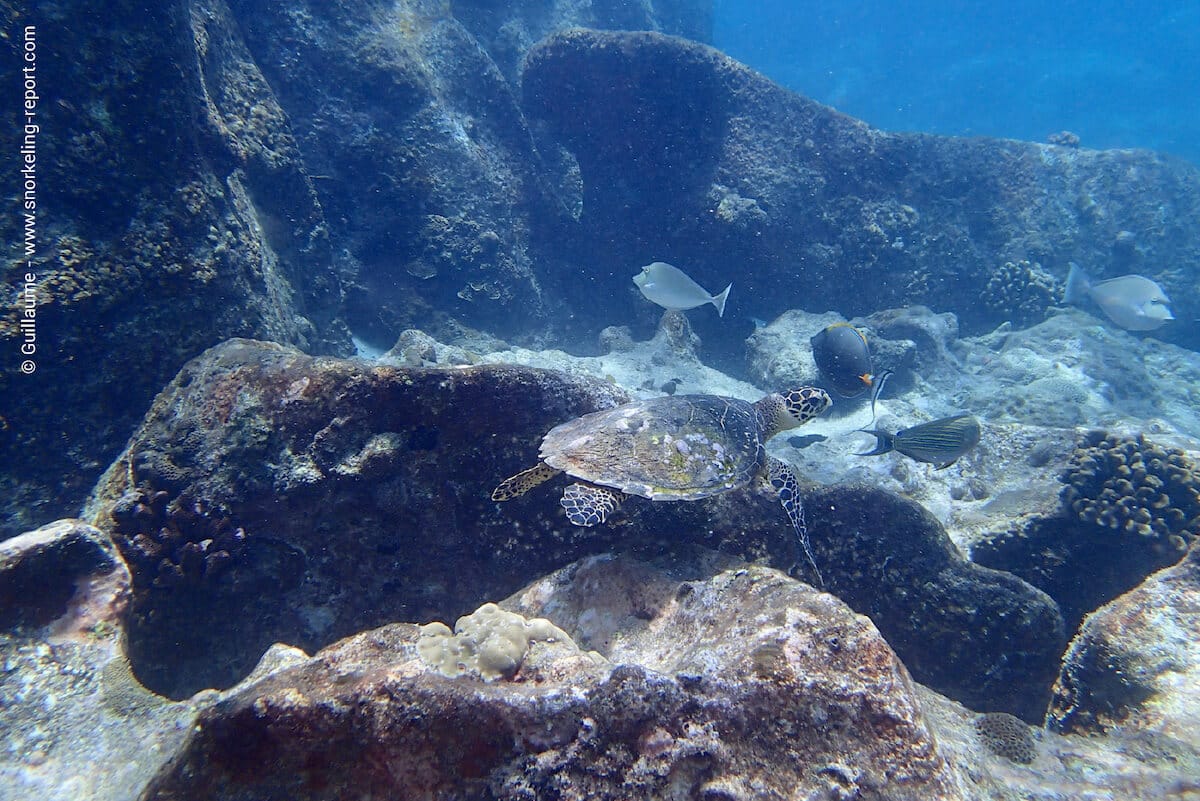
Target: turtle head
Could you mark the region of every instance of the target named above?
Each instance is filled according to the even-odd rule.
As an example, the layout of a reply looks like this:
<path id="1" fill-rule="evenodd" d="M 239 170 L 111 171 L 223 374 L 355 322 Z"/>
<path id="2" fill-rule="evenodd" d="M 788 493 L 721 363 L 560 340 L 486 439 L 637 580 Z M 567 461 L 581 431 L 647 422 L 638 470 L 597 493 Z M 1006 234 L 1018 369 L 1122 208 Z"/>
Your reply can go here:
<path id="1" fill-rule="evenodd" d="M 768 438 L 782 431 L 797 427 L 818 416 L 832 404 L 832 399 L 828 393 L 818 387 L 800 387 L 780 393 L 772 393 L 758 402 L 767 429 L 765 433 Z"/>

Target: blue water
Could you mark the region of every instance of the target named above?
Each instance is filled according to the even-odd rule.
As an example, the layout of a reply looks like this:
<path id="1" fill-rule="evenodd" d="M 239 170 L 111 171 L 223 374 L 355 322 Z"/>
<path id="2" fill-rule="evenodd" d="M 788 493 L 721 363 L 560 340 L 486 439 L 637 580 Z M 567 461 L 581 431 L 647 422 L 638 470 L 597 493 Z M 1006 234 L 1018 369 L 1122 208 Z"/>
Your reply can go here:
<path id="1" fill-rule="evenodd" d="M 1003 137 L 1038 141 L 1065 129 L 1078 135 L 1084 147 L 1140 147 L 1170 152 L 1200 162 L 1200 2 L 1065 1 L 929 2 L 770 0 L 716 0 L 714 45 L 790 88 L 883 129 Z"/>

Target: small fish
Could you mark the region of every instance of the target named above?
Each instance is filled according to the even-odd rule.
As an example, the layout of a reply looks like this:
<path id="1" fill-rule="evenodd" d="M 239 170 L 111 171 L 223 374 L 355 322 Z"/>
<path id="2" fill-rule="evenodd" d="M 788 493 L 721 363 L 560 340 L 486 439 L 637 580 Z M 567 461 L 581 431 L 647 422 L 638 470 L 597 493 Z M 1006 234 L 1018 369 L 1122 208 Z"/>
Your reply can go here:
<path id="1" fill-rule="evenodd" d="M 872 386 L 874 380 L 870 350 L 865 336 L 861 331 L 847 323 L 834 323 L 821 331 L 810 339 L 814 360 L 818 368 L 838 393 L 844 397 L 851 398 L 860 395 Z"/>
<path id="2" fill-rule="evenodd" d="M 1081 267 L 1071 261 L 1063 299 L 1064 304 L 1079 305 L 1089 296 L 1115 324 L 1127 330 L 1146 331 L 1155 329 L 1174 318 L 1167 305 L 1170 301 L 1160 286 L 1152 280 L 1140 275 L 1132 274 L 1092 283 Z"/>
<path id="3" fill-rule="evenodd" d="M 807 435 L 797 435 L 788 437 L 787 442 L 791 447 L 798 449 L 802 449 L 819 442 L 825 441 L 828 438 L 824 435 L 816 434 L 811 434 Z"/>
<path id="4" fill-rule="evenodd" d="M 668 395 L 673 395 L 677 391 L 678 387 L 682 382 L 682 380 L 678 378 L 673 378 L 663 384 L 660 390 Z"/>
<path id="5" fill-rule="evenodd" d="M 875 436 L 878 442 L 872 451 L 855 454 L 863 456 L 884 454 L 894 450 L 917 461 L 936 465 L 937 469 L 945 469 L 979 443 L 981 432 L 979 421 L 971 414 L 962 414 L 928 422 L 898 431 L 893 434 L 877 429 L 860 429 L 865 433 Z"/>
<path id="6" fill-rule="evenodd" d="M 672 265 L 662 262 L 655 262 L 646 266 L 632 279 L 646 298 L 668 310 L 688 310 L 711 302 L 716 307 L 719 316 L 723 316 L 724 307 L 732 285 L 727 286 L 723 292 L 718 295 L 712 295 L 682 271 Z"/>

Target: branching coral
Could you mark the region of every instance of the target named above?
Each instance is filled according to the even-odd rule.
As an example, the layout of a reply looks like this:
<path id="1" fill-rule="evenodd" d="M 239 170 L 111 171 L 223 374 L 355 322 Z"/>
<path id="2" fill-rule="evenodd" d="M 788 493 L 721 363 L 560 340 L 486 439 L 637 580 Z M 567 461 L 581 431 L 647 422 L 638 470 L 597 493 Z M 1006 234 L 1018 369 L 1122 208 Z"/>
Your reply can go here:
<path id="1" fill-rule="evenodd" d="M 1039 263 L 1022 260 L 1016 262 L 1008 261 L 993 273 L 981 294 L 981 300 L 985 306 L 1009 320 L 1019 328 L 1037 323 L 1044 319 L 1047 309 L 1055 304 L 1061 293 L 1061 286 Z"/>
<path id="2" fill-rule="evenodd" d="M 1061 480 L 1067 484 L 1061 495 L 1064 505 L 1081 520 L 1119 532 L 1143 536 L 1158 552 L 1181 553 L 1200 535 L 1200 469 L 1179 449 L 1165 447 L 1147 440 L 1144 436 L 1120 437 L 1095 430 L 1088 434 L 1075 450 Z"/>

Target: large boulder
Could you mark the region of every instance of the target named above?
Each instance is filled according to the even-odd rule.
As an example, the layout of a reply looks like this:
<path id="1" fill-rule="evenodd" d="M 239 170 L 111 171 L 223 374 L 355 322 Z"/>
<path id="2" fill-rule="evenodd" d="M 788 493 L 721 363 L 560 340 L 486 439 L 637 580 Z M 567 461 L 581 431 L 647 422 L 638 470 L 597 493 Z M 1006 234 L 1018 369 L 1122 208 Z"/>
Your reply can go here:
<path id="1" fill-rule="evenodd" d="M 527 117 L 545 122 L 578 161 L 584 198 L 577 237 L 566 245 L 587 254 L 588 262 L 612 266 L 585 283 L 561 282 L 585 315 L 584 297 L 599 292 L 614 300 L 602 309 L 606 317 L 632 317 L 640 300 L 627 287 L 636 267 L 658 258 L 677 264 L 706 288 L 735 283 L 726 318 L 748 316 L 769 320 L 797 304 L 809 311 L 835 310 L 847 318 L 887 308 L 921 304 L 956 313 L 965 334 L 977 334 L 1009 319 L 1030 320 L 1058 297 L 1042 289 L 1064 278 L 1071 260 L 1102 276 L 1141 272 L 1164 285 L 1181 320 L 1200 316 L 1187 265 L 1200 260 L 1200 233 L 1189 222 L 1200 215 L 1200 171 L 1185 162 L 1145 151 L 1101 151 L 1002 140 L 887 133 L 784 89 L 707 46 L 653 33 L 573 30 L 550 36 L 528 53 L 521 82 Z M 1192 345 L 1200 344 L 1200 328 L 1178 325 L 1158 334 Z M 716 330 L 717 322 L 706 321 L 700 336 Z M 1027 308 L 1030 293 L 1040 298 L 1038 308 Z M 1003 287 L 990 279 L 1000 271 L 1006 276 Z"/>
<path id="2" fill-rule="evenodd" d="M 227 686 L 245 675 L 272 642 L 281 641 L 312 650 L 349 634 L 399 618 L 454 617 L 489 597 L 500 597 L 606 541 L 572 532 L 554 501 L 515 518 L 498 514 L 489 494 L 520 458 L 533 465 L 536 442 L 551 424 L 625 399 L 613 384 L 536 370 L 495 366 L 442 369 L 403 368 L 312 357 L 272 344 L 233 339 L 190 362 L 160 395 L 123 455 L 100 482 L 88 512 L 116 540 L 133 573 L 128 652 L 142 680 L 158 691 L 181 697 L 207 686 Z"/>
<path id="3" fill-rule="evenodd" d="M 208 685 L 228 686 L 246 674 L 266 648 L 277 639 L 311 651 L 362 629 L 402 618 L 452 618 L 588 553 L 619 548 L 653 556 L 696 544 L 788 569 L 847 598 L 853 607 L 874 616 L 924 681 L 975 707 L 1040 716 L 1064 636 L 1054 603 L 1016 578 L 972 565 L 958 556 L 941 526 L 916 504 L 868 487 L 827 488 L 808 495 L 812 546 L 822 575 L 811 573 L 787 517 L 769 486 L 755 485 L 698 502 L 656 503 L 631 498 L 613 524 L 587 529 L 570 526 L 558 504 L 563 478 L 501 505 L 488 496 L 501 479 L 535 463 L 541 436 L 558 422 L 626 400 L 614 384 L 545 370 L 499 365 L 416 369 L 309 356 L 275 345 L 234 339 L 196 358 L 160 395 L 138 432 L 97 489 L 88 514 L 116 540 L 133 573 L 128 652 L 139 676 L 153 689 L 179 698 Z"/>
<path id="4" fill-rule="evenodd" d="M 0 799 L 131 801 L 179 746 L 195 712 L 186 704 L 173 704 L 145 689 L 134 679 L 122 650 L 123 614 L 129 597 L 130 573 L 105 534 L 79 520 L 61 520 L 0 542 L 0 730 L 4 733 L 0 756 Z"/>
<path id="5" fill-rule="evenodd" d="M 1087 616 L 1066 654 L 1046 720 L 1055 731 L 1094 732 L 1118 728 L 1194 743 L 1196 731 L 1200 731 L 1200 648 L 1195 633 L 1200 625 L 1200 549 L 1193 548 L 1184 560 L 1151 576 L 1144 583 Z"/>
<path id="6" fill-rule="evenodd" d="M 870 616 L 918 680 L 978 711 L 1006 711 L 1034 723 L 1042 719 L 1061 654 L 1068 637 L 1058 606 L 1049 596 L 1012 574 L 983 567 L 963 558 L 935 518 L 917 503 L 871 487 L 832 487 L 818 489 L 805 497 L 817 560 L 825 567 L 827 587 L 858 612 Z"/>
<path id="7" fill-rule="evenodd" d="M 75 512 L 100 473 L 114 458 L 150 401 L 184 361 L 228 336 L 251 336 L 288 343 L 316 352 L 348 352 L 350 339 L 338 316 L 342 295 L 323 213 L 284 113 L 244 45 L 222 2 L 194 13 L 189 2 L 144 5 L 76 0 L 67 4 L 37 3 L 15 18 L 12 4 L 0 10 L 6 30 L 24 30 L 25 23 L 54 19 L 53 29 L 38 25 L 36 76 L 42 97 L 35 114 L 41 131 L 22 143 L 36 153 L 32 241 L 24 240 L 24 217 L 14 207 L 0 222 L 3 240 L 30 246 L 7 254 L 4 266 L 6 289 L 22 303 L 9 303 L 0 319 L 0 347 L 17 361 L 23 344 L 37 372 L 0 371 L 0 450 L 29 458 L 8 460 L 0 474 L 0 538 Z M 0 41 L 5 80 L 15 85 L 25 36 Z"/>
<path id="8" fill-rule="evenodd" d="M 872 625 L 833 598 L 762 567 L 714 572 L 691 560 L 662 571 L 625 559 L 588 559 L 535 583 L 504 605 L 528 616 L 548 616 L 594 656 L 569 641 L 532 644 L 515 675 L 489 683 L 476 676 L 444 677 L 421 656 L 422 631 L 412 624 L 393 625 L 346 639 L 300 664 L 272 673 L 203 713 L 183 750 L 152 783 L 144 798 L 362 799 L 384 797 L 623 799 L 799 797 L 882 799 L 965 799 L 961 780 L 945 761 L 923 716 L 911 678 Z"/>

